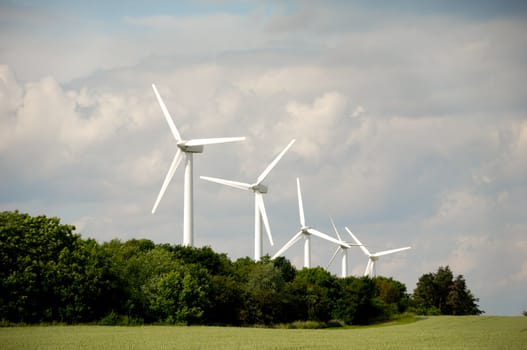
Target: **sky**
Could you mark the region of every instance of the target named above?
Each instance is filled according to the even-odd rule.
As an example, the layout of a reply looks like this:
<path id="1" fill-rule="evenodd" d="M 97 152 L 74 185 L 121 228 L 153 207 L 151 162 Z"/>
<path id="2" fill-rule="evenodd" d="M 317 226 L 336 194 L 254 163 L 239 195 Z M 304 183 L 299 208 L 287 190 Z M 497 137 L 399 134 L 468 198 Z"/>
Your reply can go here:
<path id="1" fill-rule="evenodd" d="M 398 279 L 412 292 L 419 277 L 448 264 L 455 275 L 462 274 L 487 315 L 520 315 L 527 307 L 527 96 L 527 2 L 518 1 L 323 1 L 89 1 L 0 1 L 0 209 L 59 217 L 63 223 L 75 225 L 82 237 L 103 241 L 148 238 L 157 243 L 182 244 L 183 169 L 179 167 L 155 215 L 150 212 L 177 147 L 150 85 L 155 83 L 183 138 L 246 136 L 243 142 L 210 146 L 194 158 L 195 245 L 209 246 L 233 259 L 253 255 L 253 194 L 199 180 L 201 175 L 252 183 L 293 137 L 297 140 L 264 182 L 269 188 L 265 201 L 275 245 L 264 240 L 264 252 L 272 255 L 300 229 L 295 178 L 300 178 L 307 224 L 332 236 L 331 215 L 343 237 L 347 225 L 372 252 L 410 245 L 413 249 L 379 259 L 376 273 Z M 312 265 L 326 268 L 335 246 L 314 237 L 312 241 Z M 361 276 L 368 260 L 358 248 L 349 251 L 349 272 Z M 284 254 L 300 269 L 303 263 L 302 244 L 297 244 Z M 328 270 L 339 275 L 338 260 Z"/>

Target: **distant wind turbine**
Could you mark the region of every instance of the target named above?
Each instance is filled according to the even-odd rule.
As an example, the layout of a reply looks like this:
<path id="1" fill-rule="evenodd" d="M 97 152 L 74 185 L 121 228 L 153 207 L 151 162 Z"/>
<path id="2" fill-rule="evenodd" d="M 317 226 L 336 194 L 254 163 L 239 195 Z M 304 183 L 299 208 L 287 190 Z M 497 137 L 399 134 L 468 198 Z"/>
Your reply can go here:
<path id="1" fill-rule="evenodd" d="M 317 236 L 333 243 L 339 244 L 343 244 L 349 247 L 347 244 L 337 240 L 326 234 L 316 230 L 306 225 L 303 206 L 299 178 L 297 178 L 297 189 L 299 210 L 300 222 L 301 226 L 300 231 L 293 236 L 271 259 L 274 259 L 281 255 L 286 251 L 293 245 L 303 237 L 304 237 L 304 267 L 309 268 L 311 267 L 311 250 L 310 241 L 311 235 Z"/>
<path id="2" fill-rule="evenodd" d="M 184 198 L 184 212 L 183 235 L 183 245 L 188 246 L 193 246 L 194 242 L 193 229 L 193 153 L 202 153 L 205 145 L 232 142 L 245 140 L 245 137 L 212 138 L 183 140 L 170 115 L 167 108 L 164 103 L 154 84 L 152 84 L 153 90 L 160 105 L 165 118 L 175 139 L 176 139 L 178 148 L 174 158 L 166 176 L 152 210 L 153 215 L 158 207 L 160 201 L 164 194 L 168 185 L 173 177 L 178 166 L 185 154 Z"/>
<path id="3" fill-rule="evenodd" d="M 270 244 L 274 246 L 268 218 L 263 199 L 263 194 L 268 193 L 268 187 L 263 184 L 263 182 L 267 176 L 295 141 L 294 138 L 275 158 L 264 170 L 253 184 L 239 182 L 204 176 L 201 176 L 201 179 L 244 190 L 254 191 L 255 197 L 255 208 L 254 212 L 255 218 L 255 234 L 254 257 L 255 261 L 259 261 L 263 253 L 262 244 L 262 220 L 263 220 Z"/>
<path id="4" fill-rule="evenodd" d="M 411 249 L 411 247 L 406 247 L 400 248 L 374 253 L 370 253 L 368 250 L 358 239 L 351 231 L 348 227 L 344 227 L 360 247 L 364 254 L 368 256 L 368 261 L 364 274 L 364 276 L 376 277 L 375 263 L 380 258 L 378 257 L 406 250 Z"/>
<path id="5" fill-rule="evenodd" d="M 344 278 L 348 276 L 347 268 L 348 266 L 348 249 L 352 246 L 359 246 L 359 244 L 350 243 L 350 242 L 343 241 L 336 227 L 332 218 L 330 217 L 331 223 L 340 243 L 332 256 L 327 266 L 328 269 L 340 251 L 342 253 L 341 262 L 341 277 Z"/>

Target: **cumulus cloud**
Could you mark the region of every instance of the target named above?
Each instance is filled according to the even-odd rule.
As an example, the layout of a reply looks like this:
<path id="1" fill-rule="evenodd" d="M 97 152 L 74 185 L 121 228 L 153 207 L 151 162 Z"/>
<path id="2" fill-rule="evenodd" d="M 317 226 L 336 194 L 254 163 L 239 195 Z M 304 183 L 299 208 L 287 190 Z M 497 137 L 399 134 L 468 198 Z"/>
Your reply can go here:
<path id="1" fill-rule="evenodd" d="M 155 217 L 149 212 L 177 147 L 149 85 L 155 82 L 183 137 L 247 136 L 245 143 L 208 147 L 195 161 L 195 173 L 251 182 L 293 137 L 298 140 L 268 178 L 270 189 L 266 202 L 276 243 L 283 243 L 299 229 L 294 177 L 301 176 L 308 223 L 331 234 L 328 215 L 332 215 L 340 228 L 347 224 L 376 251 L 412 244 L 411 251 L 380 261 L 379 270 L 406 282 L 410 292 L 419 275 L 450 263 L 455 273 L 466 274 L 470 287 L 492 311 L 509 313 L 512 306 L 500 307 L 497 296 L 511 290 L 525 292 L 524 236 L 526 229 L 524 210 L 527 196 L 527 127 L 524 96 L 525 66 L 525 21 L 515 18 L 464 19 L 446 14 L 392 16 L 389 11 L 345 4 L 326 6 L 297 4 L 292 8 L 257 8 L 245 13 L 131 14 L 113 19 L 111 28 L 98 25 L 102 19 L 85 18 L 76 22 L 50 21 L 50 11 L 25 17 L 25 26 L 12 25 L 0 34 L 3 45 L 0 62 L 0 109 L 1 208 L 55 215 L 77 225 L 82 234 L 100 239 L 146 237 L 158 242 L 181 243 L 182 172 L 179 168 Z M 195 181 L 197 242 L 238 257 L 252 254 L 252 199 L 247 194 Z M 313 250 L 313 262 L 325 266 L 334 246 L 318 241 Z M 351 255 L 350 270 L 362 275 L 367 260 L 358 250 Z M 287 254 L 298 266 L 302 266 L 302 247 Z M 492 291 L 488 286 L 488 271 L 500 276 Z M 243 243 L 235 247 L 227 243 L 231 237 Z M 70 30 L 54 37 L 61 26 Z M 280 247 L 267 247 L 270 254 Z"/>
<path id="2" fill-rule="evenodd" d="M 347 115 L 348 109 L 348 102 L 346 97 L 341 94 L 334 92 L 327 92 L 314 100 L 312 104 L 301 103 L 294 101 L 290 102 L 285 106 L 287 113 L 287 117 L 277 125 L 278 130 L 284 133 L 297 136 L 299 140 L 295 147 L 295 151 L 307 159 L 312 162 L 318 162 L 320 157 L 333 151 L 341 141 L 334 138 L 339 122 Z"/>

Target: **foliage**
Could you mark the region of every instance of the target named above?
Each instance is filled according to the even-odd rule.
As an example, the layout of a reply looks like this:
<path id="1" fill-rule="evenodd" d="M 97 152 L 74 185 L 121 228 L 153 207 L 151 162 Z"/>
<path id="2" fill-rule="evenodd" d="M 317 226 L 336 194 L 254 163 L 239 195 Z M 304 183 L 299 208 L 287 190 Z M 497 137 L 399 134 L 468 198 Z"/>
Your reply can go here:
<path id="1" fill-rule="evenodd" d="M 478 315 L 484 312 L 478 308 L 477 302 L 480 300 L 475 298 L 471 292 L 467 287 L 463 275 L 458 275 L 455 279 L 448 265 L 445 267 L 439 267 L 437 273 L 429 273 L 420 277 L 413 295 L 414 306 L 419 313 L 426 314 L 459 315 Z"/>
<path id="2" fill-rule="evenodd" d="M 16 212 L 0 212 L 0 319 L 5 323 L 69 323 L 94 322 L 106 325 L 167 324 L 262 325 L 290 324 L 299 328 L 319 327 L 346 324 L 368 324 L 395 318 L 406 311 L 411 302 L 404 284 L 390 278 L 349 277 L 338 278 L 320 267 L 298 270 L 286 259 L 282 257 L 272 260 L 266 255 L 258 263 L 247 257 L 232 261 L 224 254 L 215 253 L 210 247 L 196 248 L 158 244 L 146 239 L 133 239 L 123 242 L 116 240 L 100 243 L 73 233 L 75 227 L 61 224 L 59 218 L 34 217 Z M 448 268 L 440 268 L 437 274 L 423 275 L 414 297 L 419 308 L 425 309 L 428 314 L 448 311 L 454 314 L 471 313 L 478 308 L 470 302 L 477 301 L 467 289 L 462 275 L 454 278 Z"/>
<path id="3" fill-rule="evenodd" d="M 186 324 L 197 323 L 203 315 L 204 311 L 208 302 L 208 293 L 210 286 L 209 275 L 205 269 L 196 265 L 190 264 L 178 266 L 175 270 L 171 271 L 160 277 L 155 286 L 154 297 L 151 301 L 152 310 L 160 315 L 160 318 L 171 323 L 184 323 Z"/>
<path id="4" fill-rule="evenodd" d="M 41 216 L 33 217 L 15 212 L 0 212 L 0 259 L 2 267 L 0 274 L 0 318 L 15 322 L 35 323 L 52 321 L 73 323 L 89 321 L 103 316 L 112 300 L 116 286 L 109 267 L 110 263 L 109 257 L 101 250 L 99 245 L 94 240 L 82 240 L 79 236 L 72 233 L 74 226 L 60 224 L 60 219 Z"/>

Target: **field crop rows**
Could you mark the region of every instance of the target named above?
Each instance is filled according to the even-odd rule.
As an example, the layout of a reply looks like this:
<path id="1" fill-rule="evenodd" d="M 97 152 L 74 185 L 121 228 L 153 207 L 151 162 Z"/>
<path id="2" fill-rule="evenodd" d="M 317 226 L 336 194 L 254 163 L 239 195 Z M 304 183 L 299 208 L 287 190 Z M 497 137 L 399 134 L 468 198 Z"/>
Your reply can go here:
<path id="1" fill-rule="evenodd" d="M 82 326 L 43 326 L 0 328 L 0 349 L 8 349 L 212 349 L 216 350 L 249 349 L 405 349 L 527 349 L 527 317 L 504 317 L 482 316 L 459 317 L 437 316 L 402 325 L 313 330 L 253 328 L 152 326 L 134 327 Z"/>

